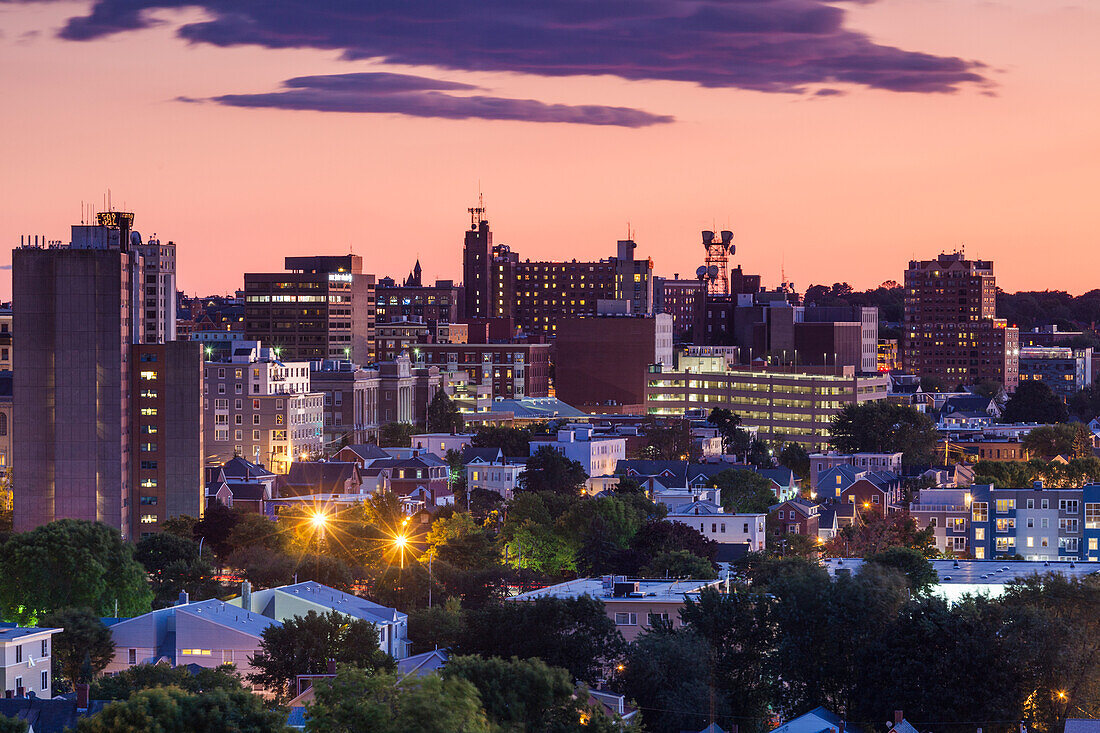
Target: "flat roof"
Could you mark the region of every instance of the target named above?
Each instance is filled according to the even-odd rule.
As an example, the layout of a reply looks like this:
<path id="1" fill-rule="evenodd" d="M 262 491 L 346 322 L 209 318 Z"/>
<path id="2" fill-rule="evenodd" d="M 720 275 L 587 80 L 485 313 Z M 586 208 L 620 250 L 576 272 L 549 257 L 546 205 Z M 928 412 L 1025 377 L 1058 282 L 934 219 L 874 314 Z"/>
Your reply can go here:
<path id="1" fill-rule="evenodd" d="M 60 628 L 38 627 L 13 627 L 0 629 L 0 643 L 5 643 L 27 638 L 33 636 L 46 633 L 58 633 L 64 630 Z"/>
<path id="2" fill-rule="evenodd" d="M 1014 580 L 1050 573 L 1056 573 L 1069 578 L 1082 578 L 1100 571 L 1100 562 L 1067 561 L 961 560 L 929 560 L 938 575 L 940 584 L 1002 585 Z M 822 564 L 834 578 L 837 570 L 858 571 L 864 560 L 860 558 L 827 558 Z"/>
<path id="3" fill-rule="evenodd" d="M 617 582 L 637 583 L 641 595 L 614 597 L 611 589 L 604 586 L 604 581 L 600 578 L 582 578 L 519 594 L 509 600 L 532 600 L 543 597 L 550 597 L 568 599 L 586 595 L 606 601 L 624 602 L 681 601 L 685 595 L 697 593 L 706 587 L 722 585 L 723 581 L 719 580 L 688 579 L 684 580 L 650 579 L 621 579 Z"/>

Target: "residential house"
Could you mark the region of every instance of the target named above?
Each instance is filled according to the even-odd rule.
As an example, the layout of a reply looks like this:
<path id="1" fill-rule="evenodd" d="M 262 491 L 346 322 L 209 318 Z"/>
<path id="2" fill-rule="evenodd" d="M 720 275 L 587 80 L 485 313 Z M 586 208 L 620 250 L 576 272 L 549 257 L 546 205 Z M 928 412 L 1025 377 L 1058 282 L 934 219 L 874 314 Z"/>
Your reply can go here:
<path id="1" fill-rule="evenodd" d="M 280 476 L 277 482 L 279 497 L 298 497 L 322 494 L 327 495 L 352 495 L 365 497 L 361 489 L 363 483 L 357 463 L 350 461 L 328 461 L 326 462 L 297 462 L 291 465 L 290 469 L 285 476 Z"/>
<path id="2" fill-rule="evenodd" d="M 626 440 L 619 436 L 607 436 L 595 434 L 590 426 L 572 425 L 567 428 L 558 430 L 554 437 L 533 437 L 530 442 L 530 455 L 534 456 L 539 449 L 548 447 L 581 464 L 589 478 L 585 486 L 592 495 L 617 484 L 616 471 L 618 462 L 626 459 Z"/>
<path id="3" fill-rule="evenodd" d="M 774 516 L 776 529 L 779 534 L 800 534 L 812 537 L 819 537 L 821 505 L 801 498 L 794 498 L 769 507 L 769 515 Z"/>
<path id="4" fill-rule="evenodd" d="M 780 466 L 773 468 L 765 468 L 755 469 L 757 473 L 771 481 L 773 490 L 778 500 L 783 501 L 798 497 L 801 491 L 801 480 L 787 467 Z"/>
<path id="5" fill-rule="evenodd" d="M 467 491 L 478 489 L 496 492 L 505 499 L 511 499 L 519 483 L 519 477 L 525 469 L 525 460 L 505 458 L 500 448 L 467 448 L 462 456 L 466 467 Z"/>
<path id="6" fill-rule="evenodd" d="M 236 456 L 220 466 L 207 468 L 208 480 L 205 489 L 207 507 L 213 501 L 217 501 L 228 507 L 254 513 L 264 513 L 267 502 L 274 498 L 276 475 L 258 464 L 250 462 L 239 456 Z"/>
<path id="7" fill-rule="evenodd" d="M 839 503 L 848 503 L 857 505 L 863 513 L 871 512 L 883 517 L 899 508 L 901 497 L 901 479 L 896 474 L 885 472 L 864 472 L 841 491 Z"/>
<path id="8" fill-rule="evenodd" d="M 411 444 L 412 449 L 432 454 L 442 459 L 446 459 L 448 452 L 453 450 L 460 453 L 466 448 L 472 444 L 473 434 L 433 433 L 412 435 Z"/>
<path id="9" fill-rule="evenodd" d="M 35 697 L 51 698 L 53 682 L 51 671 L 53 636 L 64 631 L 58 628 L 24 627 L 0 628 L 0 660 L 3 670 L 5 696 L 24 697 L 32 693 Z"/>
<path id="10" fill-rule="evenodd" d="M 407 513 L 412 514 L 422 509 L 433 510 L 438 507 L 453 505 L 454 496 L 450 486 L 450 467 L 446 462 L 428 452 L 407 458 L 394 458 L 380 459 L 371 463 L 371 469 L 379 469 L 387 475 L 390 490 L 401 497 Z"/>
<path id="11" fill-rule="evenodd" d="M 708 539 L 723 544 L 747 544 L 749 551 L 763 551 L 765 547 L 765 514 L 752 514 L 726 513 L 721 505 L 708 501 L 696 501 L 689 504 L 679 506 L 665 517 L 667 521 L 677 522 L 696 529 Z"/>
<path id="12" fill-rule="evenodd" d="M 838 465 L 848 465 L 860 470 L 883 471 L 897 473 L 901 472 L 902 453 L 898 452 L 890 453 L 864 453 L 842 454 L 834 452 L 818 453 L 810 455 L 810 490 L 816 494 L 819 490 L 819 474 L 823 471 Z"/>

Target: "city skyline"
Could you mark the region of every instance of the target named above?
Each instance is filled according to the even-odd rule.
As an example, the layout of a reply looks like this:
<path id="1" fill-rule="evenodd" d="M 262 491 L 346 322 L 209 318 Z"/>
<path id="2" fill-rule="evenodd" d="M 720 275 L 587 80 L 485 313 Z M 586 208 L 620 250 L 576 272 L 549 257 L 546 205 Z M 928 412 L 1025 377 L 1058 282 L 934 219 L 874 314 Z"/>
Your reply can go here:
<path id="1" fill-rule="evenodd" d="M 861 289 L 902 278 L 906 263 L 964 246 L 968 256 L 994 260 L 999 284 L 1006 290 L 1088 290 L 1100 224 L 1089 215 L 1089 173 L 1100 161 L 1100 148 L 1088 128 L 1098 103 L 1094 39 L 1100 20 L 1096 9 L 1015 2 L 951 4 L 902 1 L 830 6 L 802 0 L 786 4 L 819 21 L 805 30 L 822 44 L 821 56 L 800 60 L 795 72 L 756 58 L 755 75 L 712 76 L 723 64 L 701 49 L 676 81 L 664 67 L 614 69 L 618 45 L 587 66 L 574 47 L 564 72 L 547 69 L 509 49 L 492 67 L 475 55 L 445 59 L 430 48 L 398 59 L 386 48 L 357 50 L 339 34 L 317 44 L 295 41 L 283 49 L 266 39 L 202 37 L 190 29 L 220 13 L 214 2 L 203 11 L 147 9 L 131 31 L 111 1 L 95 4 L 102 28 L 69 21 L 87 15 L 93 4 L 36 2 L 0 5 L 0 63 L 14 71 L 0 83 L 7 99 L 19 99 L 1 149 L 15 175 L 4 178 L 0 233 L 14 247 L 25 233 L 66 241 L 84 200 L 100 208 L 105 189 L 112 189 L 115 206 L 137 212 L 137 230 L 180 245 L 179 287 L 190 294 L 239 289 L 244 271 L 277 271 L 284 255 L 361 254 L 366 272 L 401 277 L 419 255 L 427 279 L 461 279 L 461 232 L 481 188 L 495 237 L 528 258 L 605 258 L 630 225 L 657 274 L 689 276 L 702 261 L 698 230 L 732 228 L 738 249 L 735 261 L 773 287 L 783 273 L 799 287 L 844 280 Z M 822 70 L 840 58 L 844 42 L 892 70 L 897 78 Z M 316 94 L 411 98 L 420 107 L 355 103 L 353 113 L 290 110 L 286 107 L 334 108 Z M 423 103 L 439 96 L 489 98 L 500 114 L 459 106 L 449 111 Z M 740 36 L 769 38 L 764 17 Z M 921 58 L 934 70 L 903 73 L 906 64 Z M 663 45 L 652 52 L 667 62 L 669 50 Z M 633 110 L 626 116 L 590 107 Z"/>

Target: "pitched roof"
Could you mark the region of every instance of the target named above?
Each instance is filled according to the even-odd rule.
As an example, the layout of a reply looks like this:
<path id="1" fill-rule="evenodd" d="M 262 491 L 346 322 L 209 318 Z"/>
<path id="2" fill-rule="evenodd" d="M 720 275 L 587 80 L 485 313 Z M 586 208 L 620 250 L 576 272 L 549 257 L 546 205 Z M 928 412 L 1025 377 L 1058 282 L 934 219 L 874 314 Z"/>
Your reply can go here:
<path id="1" fill-rule="evenodd" d="M 468 464 L 475 461 L 489 463 L 503 460 L 503 451 L 498 447 L 480 447 L 468 446 L 463 449 L 462 455 L 462 459 L 463 464 Z"/>
<path id="2" fill-rule="evenodd" d="M 328 607 L 346 615 L 374 622 L 393 623 L 406 615 L 393 609 L 313 581 L 306 581 L 301 583 L 283 586 L 273 589 L 284 593 L 296 595 L 307 601 Z"/>
<path id="3" fill-rule="evenodd" d="M 402 678 L 410 675 L 421 676 L 439 670 L 449 661 L 450 655 L 444 648 L 431 651 L 407 657 L 397 661 L 397 672 Z"/>
<path id="4" fill-rule="evenodd" d="M 35 733 L 58 733 L 74 729 L 81 718 L 97 713 L 106 705 L 108 701 L 89 701 L 89 709 L 83 713 L 78 713 L 75 699 L 68 699 L 57 697 L 50 699 L 35 697 L 26 697 L 22 698 L 0 698 L 0 716 L 25 720 Z"/>
<path id="5" fill-rule="evenodd" d="M 371 443 L 365 444 L 352 444 L 345 446 L 341 450 L 349 450 L 355 453 L 362 460 L 371 460 L 385 458 L 389 458 L 389 454 L 375 444 Z"/>
<path id="6" fill-rule="evenodd" d="M 297 490 L 310 489 L 306 493 L 336 494 L 345 492 L 348 480 L 355 484 L 359 482 L 358 466 L 355 462 L 330 461 L 326 462 L 293 462 L 287 474 L 280 482 L 283 486 Z"/>
<path id="7" fill-rule="evenodd" d="M 274 474 L 264 468 L 262 465 L 249 462 L 239 456 L 236 456 L 222 465 L 221 470 L 227 478 L 273 478 Z"/>
<path id="8" fill-rule="evenodd" d="M 262 483 L 230 480 L 225 482 L 217 481 L 206 484 L 206 495 L 210 498 L 216 497 L 222 486 L 227 486 L 233 499 L 245 501 L 262 501 L 266 496 L 266 486 Z"/>
<path id="9" fill-rule="evenodd" d="M 782 467 L 758 469 L 755 471 L 760 475 L 770 479 L 778 485 L 782 487 L 794 485 L 796 480 L 792 470 L 786 467 Z"/>

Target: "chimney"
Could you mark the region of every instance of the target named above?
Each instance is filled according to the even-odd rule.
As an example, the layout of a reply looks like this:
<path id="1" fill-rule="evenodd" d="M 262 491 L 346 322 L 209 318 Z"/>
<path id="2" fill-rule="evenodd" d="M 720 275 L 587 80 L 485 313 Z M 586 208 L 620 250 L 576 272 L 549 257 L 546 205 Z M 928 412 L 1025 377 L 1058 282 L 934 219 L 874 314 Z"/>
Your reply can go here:
<path id="1" fill-rule="evenodd" d="M 251 611 L 251 585 L 249 581 L 246 580 L 241 583 L 241 608 L 246 611 Z"/>
<path id="2" fill-rule="evenodd" d="M 86 683 L 79 683 L 75 685 L 77 706 L 76 706 L 78 711 L 87 711 L 89 707 L 89 694 L 90 686 Z"/>
<path id="3" fill-rule="evenodd" d="M 19 685 L 16 689 L 16 698 L 25 698 L 25 687 Z"/>
<path id="4" fill-rule="evenodd" d="M 189 603 L 189 594 L 185 590 L 181 590 L 179 594 L 178 601 L 177 605 L 185 605 Z"/>
<path id="5" fill-rule="evenodd" d="M 894 710 L 894 726 L 898 725 L 902 723 L 904 719 L 903 710 Z"/>
<path id="6" fill-rule="evenodd" d="M 10 699 L 14 697 L 14 691 L 10 689 L 6 689 L 8 690 L 5 690 L 5 697 L 6 699 Z"/>
<path id="7" fill-rule="evenodd" d="M 327 659 L 327 674 L 335 675 L 337 670 L 336 666 L 337 664 L 335 659 Z"/>

